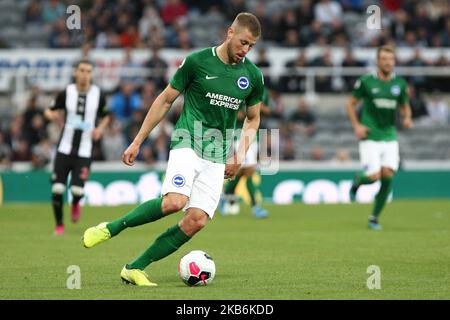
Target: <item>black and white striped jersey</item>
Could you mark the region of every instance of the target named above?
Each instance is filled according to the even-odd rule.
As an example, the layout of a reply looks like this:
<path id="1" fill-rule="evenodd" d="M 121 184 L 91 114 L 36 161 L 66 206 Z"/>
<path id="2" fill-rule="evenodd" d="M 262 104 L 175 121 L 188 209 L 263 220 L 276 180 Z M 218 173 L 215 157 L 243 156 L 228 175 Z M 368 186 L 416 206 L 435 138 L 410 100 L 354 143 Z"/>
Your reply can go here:
<path id="1" fill-rule="evenodd" d="M 65 120 L 64 127 L 61 134 L 57 149 L 62 154 L 87 158 L 91 157 L 93 141 L 92 136 L 92 132 L 95 127 L 97 119 L 107 116 L 108 114 L 105 98 L 101 92 L 100 88 L 92 84 L 87 92 L 78 92 L 77 88 L 75 84 L 69 84 L 66 89 L 58 93 L 53 105 L 49 108 L 52 110 L 65 109 Z"/>

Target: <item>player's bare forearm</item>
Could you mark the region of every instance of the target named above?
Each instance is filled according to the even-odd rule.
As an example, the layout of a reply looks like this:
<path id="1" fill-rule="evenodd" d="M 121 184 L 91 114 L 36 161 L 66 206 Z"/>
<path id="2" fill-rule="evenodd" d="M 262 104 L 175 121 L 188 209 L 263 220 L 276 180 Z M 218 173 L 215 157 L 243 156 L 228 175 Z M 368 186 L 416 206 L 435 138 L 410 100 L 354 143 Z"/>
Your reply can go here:
<path id="1" fill-rule="evenodd" d="M 163 118 L 169 109 L 171 104 L 165 101 L 163 97 L 159 96 L 152 105 L 149 110 L 144 120 L 140 129 L 133 142 L 139 145 L 141 145 L 143 141 L 147 138 L 150 133 L 154 128 Z"/>
<path id="2" fill-rule="evenodd" d="M 350 121 L 354 129 L 357 125 L 359 125 L 360 124 L 358 118 L 356 110 L 356 106 L 358 102 L 354 97 L 350 97 L 347 103 L 347 113 Z"/>
<path id="3" fill-rule="evenodd" d="M 260 105 L 251 107 L 247 109 L 247 116 L 244 122 L 241 134 L 239 147 L 237 153 L 237 159 L 238 163 L 242 163 L 249 148 L 251 144 L 255 138 L 260 122 Z"/>
<path id="4" fill-rule="evenodd" d="M 142 143 L 148 136 L 153 129 L 163 118 L 170 108 L 175 99 L 179 96 L 180 92 L 169 85 L 166 88 L 155 100 L 148 112 L 139 131 L 134 140 L 128 147 L 124 152 L 122 156 L 122 161 L 127 165 L 132 166 L 139 152 L 140 147 Z"/>
<path id="5" fill-rule="evenodd" d="M 358 117 L 356 110 L 356 105 L 358 104 L 358 100 L 355 97 L 351 96 L 347 104 L 347 112 L 348 116 L 353 128 L 355 135 L 358 139 L 362 139 L 366 138 L 369 130 L 370 129 L 363 125 L 359 122 Z"/>
<path id="6" fill-rule="evenodd" d="M 102 136 L 105 129 L 108 125 L 110 121 L 110 116 L 108 115 L 101 119 L 98 125 L 94 129 L 92 135 L 92 139 L 93 137 L 94 141 L 98 141 Z"/>
<path id="7" fill-rule="evenodd" d="M 55 121 L 57 119 L 58 115 L 58 111 L 54 111 L 49 109 L 46 109 L 44 112 L 44 116 L 47 120 L 51 121 Z"/>
<path id="8" fill-rule="evenodd" d="M 108 115 L 102 118 L 97 126 L 97 129 L 101 130 L 103 132 L 104 130 L 108 125 L 110 121 L 110 116 Z"/>
<path id="9" fill-rule="evenodd" d="M 412 118 L 412 114 L 410 106 L 407 102 L 406 104 L 401 105 L 401 106 L 400 110 L 402 115 L 404 119 L 408 118 Z"/>
<path id="10" fill-rule="evenodd" d="M 230 179 L 234 178 L 238 172 L 241 165 L 245 159 L 246 154 L 254 138 L 259 127 L 260 117 L 260 104 L 258 104 L 247 108 L 247 116 L 244 122 L 242 130 L 239 144 L 237 153 L 232 159 L 228 159 L 225 169 L 224 176 L 225 178 Z"/>
<path id="11" fill-rule="evenodd" d="M 412 128 L 413 124 L 412 117 L 412 112 L 409 104 L 407 103 L 404 104 L 400 106 L 400 111 L 403 118 L 403 127 L 407 129 Z"/>
<path id="12" fill-rule="evenodd" d="M 181 93 L 169 85 L 168 85 L 164 91 L 156 98 L 154 102 L 151 106 L 144 120 L 140 129 L 133 142 L 135 144 L 140 146 L 154 128 L 164 117 L 169 110 L 172 104 L 179 95 Z"/>
<path id="13" fill-rule="evenodd" d="M 261 103 L 260 109 L 260 113 L 264 115 L 270 115 L 272 113 L 272 109 L 265 105 L 266 104 Z"/>

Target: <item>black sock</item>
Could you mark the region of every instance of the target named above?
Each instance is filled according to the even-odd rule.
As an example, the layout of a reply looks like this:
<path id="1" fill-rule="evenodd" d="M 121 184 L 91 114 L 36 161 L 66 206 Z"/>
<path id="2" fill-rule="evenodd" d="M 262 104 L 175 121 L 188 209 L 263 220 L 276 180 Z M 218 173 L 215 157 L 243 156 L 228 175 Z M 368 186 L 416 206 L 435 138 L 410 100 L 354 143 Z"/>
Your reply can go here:
<path id="1" fill-rule="evenodd" d="M 61 194 L 52 194 L 52 202 L 55 220 L 57 225 L 63 225 L 63 195 Z"/>
<path id="2" fill-rule="evenodd" d="M 376 216 L 370 216 L 369 218 L 369 222 L 373 223 L 378 224 L 378 220 Z"/>
<path id="3" fill-rule="evenodd" d="M 226 200 L 232 205 L 236 202 L 235 191 L 237 185 L 240 179 L 240 177 L 236 177 L 232 180 L 228 181 L 225 187 L 225 189 L 224 191 Z"/>
<path id="4" fill-rule="evenodd" d="M 71 195 L 73 196 L 72 203 L 74 205 L 76 205 L 81 200 L 83 196 L 79 196 Z"/>

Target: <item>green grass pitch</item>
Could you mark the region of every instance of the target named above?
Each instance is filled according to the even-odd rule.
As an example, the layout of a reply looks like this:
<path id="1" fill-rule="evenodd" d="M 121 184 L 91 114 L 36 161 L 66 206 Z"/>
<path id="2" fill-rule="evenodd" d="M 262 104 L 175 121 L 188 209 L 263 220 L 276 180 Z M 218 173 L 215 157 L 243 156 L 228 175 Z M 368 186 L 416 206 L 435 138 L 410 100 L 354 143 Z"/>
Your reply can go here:
<path id="1" fill-rule="evenodd" d="M 251 216 L 249 208 L 244 205 L 239 216 L 223 217 L 218 213 L 199 234 L 169 257 L 151 265 L 147 270 L 152 280 L 160 285 L 155 288 L 141 288 L 122 284 L 119 275 L 122 266 L 137 256 L 164 230 L 178 221 L 180 213 L 150 224 L 126 230 L 116 238 L 91 249 L 84 249 L 80 239 L 86 228 L 103 221 L 110 221 L 128 211 L 132 207 L 85 207 L 79 224 L 70 224 L 68 206 L 65 207 L 66 233 L 59 237 L 53 235 L 53 218 L 50 204 L 30 205 L 5 205 L 0 208 L 0 247 L 1 251 L 0 276 L 0 299 L 257 299 L 450 299 L 450 200 L 426 201 L 395 201 L 387 206 L 381 220 L 385 230 L 380 232 L 369 231 L 365 226 L 371 205 L 323 205 L 311 206 L 300 204 L 284 206 L 267 205 L 272 215 L 266 220 L 256 220 Z M 214 258 L 217 270 L 213 283 L 205 287 L 186 287 L 177 276 L 177 264 L 182 255 L 193 249 L 205 250 Z M 69 276 L 66 269 L 72 265 L 80 266 L 81 289 L 68 289 L 66 283 Z M 381 273 L 381 289 L 368 290 L 367 279 L 372 275 L 366 272 L 370 265 L 379 266 Z"/>

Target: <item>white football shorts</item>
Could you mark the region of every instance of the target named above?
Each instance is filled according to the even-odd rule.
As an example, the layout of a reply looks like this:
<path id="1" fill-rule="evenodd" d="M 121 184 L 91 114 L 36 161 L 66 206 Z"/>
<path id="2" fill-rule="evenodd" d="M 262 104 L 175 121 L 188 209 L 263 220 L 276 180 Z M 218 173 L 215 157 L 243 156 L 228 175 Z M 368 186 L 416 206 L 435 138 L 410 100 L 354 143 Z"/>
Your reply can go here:
<path id="1" fill-rule="evenodd" d="M 183 210 L 184 211 L 192 207 L 201 209 L 206 212 L 211 220 L 218 206 L 222 190 L 224 180 L 225 164 L 216 163 L 200 158 L 191 148 L 170 149 L 166 175 L 162 187 L 162 195 L 172 192 L 182 194 L 188 196 L 189 200 Z"/>
<path id="2" fill-rule="evenodd" d="M 365 140 L 359 142 L 359 146 L 360 160 L 363 166 L 364 172 L 367 177 L 374 174 L 380 172 L 382 167 L 386 167 L 396 171 L 398 170 L 400 158 L 399 153 L 399 148 L 398 141 L 381 141 Z"/>

